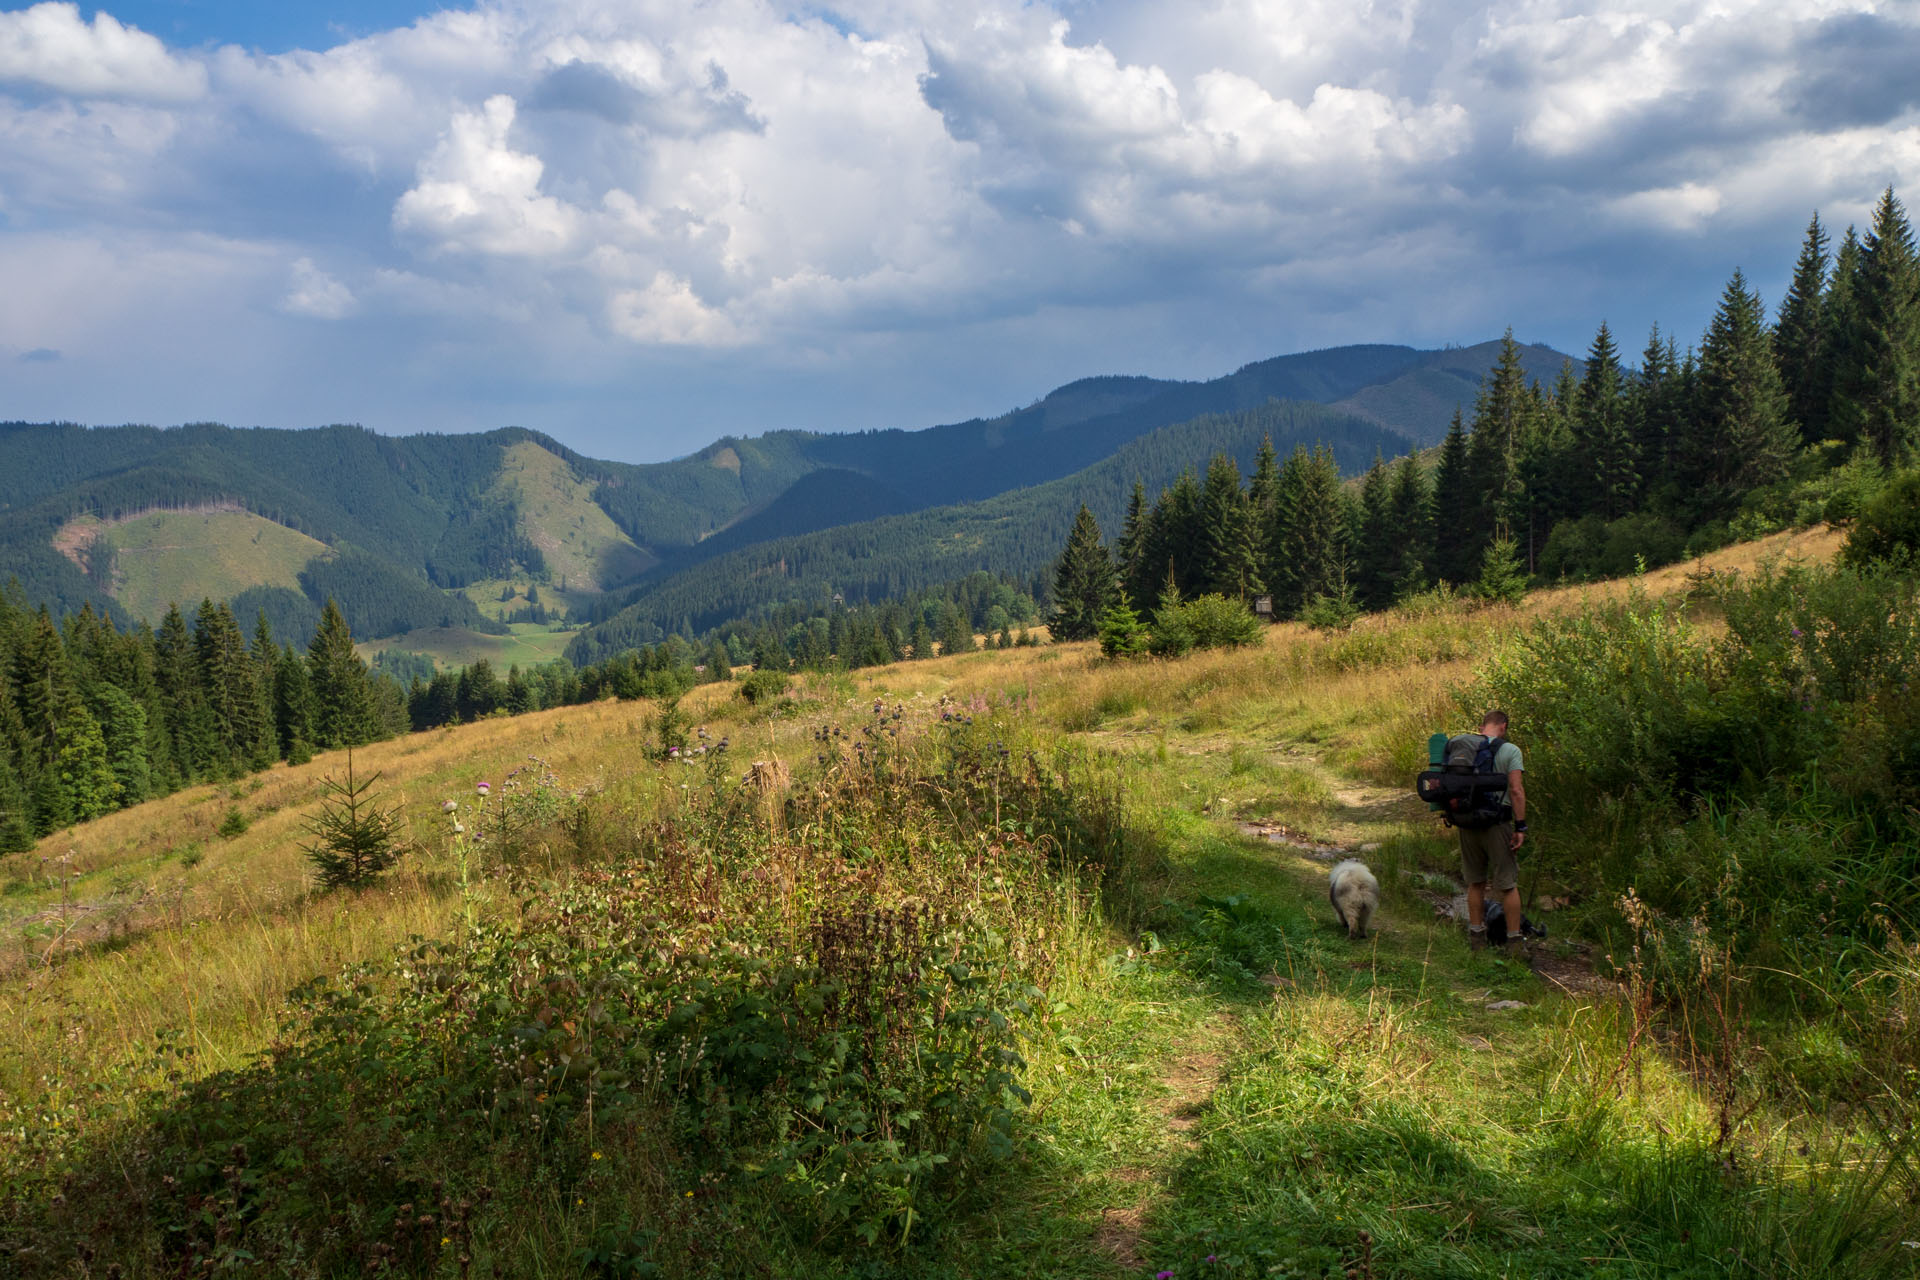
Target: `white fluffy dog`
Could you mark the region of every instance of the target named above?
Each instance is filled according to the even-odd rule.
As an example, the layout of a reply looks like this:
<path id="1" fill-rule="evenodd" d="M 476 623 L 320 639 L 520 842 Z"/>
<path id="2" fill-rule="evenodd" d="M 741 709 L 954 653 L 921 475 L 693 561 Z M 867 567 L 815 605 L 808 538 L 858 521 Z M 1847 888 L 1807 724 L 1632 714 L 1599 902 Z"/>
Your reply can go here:
<path id="1" fill-rule="evenodd" d="M 1377 880 L 1365 864 L 1356 859 L 1347 859 L 1334 866 L 1330 874 L 1329 898 L 1342 925 L 1347 928 L 1350 938 L 1358 940 L 1366 937 L 1371 919 L 1379 904 L 1379 888 Z"/>

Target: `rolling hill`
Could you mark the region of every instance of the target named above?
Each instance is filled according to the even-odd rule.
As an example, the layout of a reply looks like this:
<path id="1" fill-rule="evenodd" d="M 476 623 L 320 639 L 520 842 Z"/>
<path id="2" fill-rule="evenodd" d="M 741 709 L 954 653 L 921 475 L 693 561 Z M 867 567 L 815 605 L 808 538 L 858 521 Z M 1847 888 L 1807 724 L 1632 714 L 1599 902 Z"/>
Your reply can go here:
<path id="1" fill-rule="evenodd" d="M 1058 540 L 1046 504 L 1087 498 L 1108 519 L 1135 473 L 1157 484 L 1213 446 L 1246 453 L 1245 423 L 1281 404 L 1285 440 L 1327 441 L 1348 468 L 1433 441 L 1456 406 L 1470 402 L 1493 345 L 1438 351 L 1370 344 L 1276 357 L 1205 382 L 1118 376 L 1080 379 L 1006 415 L 928 428 L 828 434 L 786 431 L 719 441 L 670 463 L 634 464 L 593 459 L 521 427 L 470 435 L 381 436 L 352 425 L 292 431 L 194 424 L 173 429 L 0 423 L 0 573 L 18 580 L 27 599 L 66 614 L 88 604 L 121 622 L 156 621 L 169 602 L 230 595 L 247 617 L 263 608 L 279 634 L 301 640 L 331 595 L 363 640 L 423 630 L 499 635 L 537 599 L 549 617 L 623 619 L 602 638 L 761 604 L 746 581 L 807 593 L 827 582 L 871 596 L 982 568 L 1027 573 Z M 1529 375 L 1547 378 L 1566 358 L 1542 346 L 1523 349 Z M 1168 439 L 1188 439 L 1192 449 L 1162 465 Z M 1144 442 L 1184 423 L 1188 435 Z"/>

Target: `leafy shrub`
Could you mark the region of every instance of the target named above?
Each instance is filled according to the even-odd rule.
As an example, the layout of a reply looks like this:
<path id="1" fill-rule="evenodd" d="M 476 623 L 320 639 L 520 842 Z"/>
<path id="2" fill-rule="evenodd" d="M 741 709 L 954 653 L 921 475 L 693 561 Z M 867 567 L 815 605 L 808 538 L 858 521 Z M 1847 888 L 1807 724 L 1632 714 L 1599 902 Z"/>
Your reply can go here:
<path id="1" fill-rule="evenodd" d="M 1300 620 L 1315 630 L 1345 630 L 1350 628 L 1360 615 L 1361 611 L 1353 596 L 1350 584 L 1342 583 L 1340 592 L 1334 596 L 1319 592 L 1301 609 Z"/>
<path id="2" fill-rule="evenodd" d="M 786 693 L 792 683 L 787 673 L 771 669 L 758 669 L 750 673 L 739 682 L 738 695 L 751 706 L 770 702 Z"/>
<path id="3" fill-rule="evenodd" d="M 244 834 L 250 827 L 249 822 L 238 806 L 229 806 L 215 832 L 223 838 L 232 839 Z"/>
<path id="4" fill-rule="evenodd" d="M 1878 561 L 1899 565 L 1911 564 L 1920 558 L 1920 469 L 1903 473 L 1887 483 L 1878 495 L 1864 505 L 1843 549 L 1843 559 L 1849 564 L 1863 566 Z"/>
<path id="5" fill-rule="evenodd" d="M 1727 526 L 1719 525 L 1717 534 L 1704 535 L 1700 549 L 1694 549 L 1682 527 L 1656 515 L 1641 513 L 1606 522 L 1593 515 L 1556 524 L 1539 556 L 1539 575 L 1548 580 L 1586 580 L 1599 577 L 1624 577 L 1644 566 L 1650 568 L 1666 565 L 1726 542 Z"/>
<path id="6" fill-rule="evenodd" d="M 1825 963 L 1825 949 L 1911 927 L 1911 895 L 1900 887 L 1913 872 L 1912 771 L 1920 759 L 1920 701 L 1911 676 L 1920 669 L 1920 587 L 1891 570 L 1768 568 L 1713 589 L 1726 630 L 1718 638 L 1694 628 L 1673 606 L 1638 599 L 1541 622 L 1488 663 L 1462 706 L 1505 705 L 1529 757 L 1530 795 L 1555 834 L 1554 875 L 1605 903 L 1636 886 L 1650 905 L 1682 921 L 1702 921 L 1747 954 L 1770 948 Z"/>
<path id="7" fill-rule="evenodd" d="M 1624 577 L 1643 567 L 1653 568 L 1676 562 L 1686 555 L 1687 534 L 1682 528 L 1670 521 L 1654 515 L 1642 513 L 1623 517 L 1606 525 L 1606 538 L 1595 567 L 1598 574 L 1604 577 Z"/>
<path id="8" fill-rule="evenodd" d="M 1429 588 L 1412 590 L 1402 594 L 1396 601 L 1394 611 L 1403 618 L 1411 620 L 1462 613 L 1470 609 L 1472 601 L 1458 593 L 1449 583 L 1441 582 Z"/>
<path id="9" fill-rule="evenodd" d="M 1258 641 L 1264 627 L 1243 601 L 1209 593 L 1190 601 L 1173 600 L 1156 611 L 1150 647 L 1153 653 L 1164 656 L 1180 656 L 1195 649 L 1242 646 Z"/>
<path id="10" fill-rule="evenodd" d="M 1595 572 L 1606 543 L 1606 522 L 1597 515 L 1590 515 L 1574 520 L 1562 520 L 1553 527 L 1539 555 L 1538 568 L 1541 576 L 1548 581 L 1567 580 L 1583 580 L 1592 576 Z"/>
<path id="11" fill-rule="evenodd" d="M 562 887 L 511 871 L 502 910 L 477 915 L 452 940 L 422 943 L 299 992 L 290 1032 L 255 1062 L 147 1094 L 133 1119 L 140 1160 L 118 1144 L 73 1147 L 34 1176 L 9 1227 L 42 1275 L 80 1273 L 83 1247 L 139 1273 L 530 1274 L 524 1254 L 563 1241 L 587 1275 L 681 1274 L 694 1256 L 706 1275 L 753 1274 L 782 1236 L 805 1250 L 914 1244 L 1003 1164 L 1025 1102 L 1022 1052 L 1060 949 L 1083 947 L 1095 884 L 1117 885 L 1136 857 L 1117 799 L 1074 753 L 1043 763 L 979 700 L 946 705 L 925 733 L 906 733 L 897 708 L 876 707 L 862 732 L 823 738 L 820 787 L 796 789 L 776 818 L 752 789 L 717 771 L 665 820 L 613 822 L 620 843 Z M 185 1045 L 163 1034 L 161 1070 L 182 1079 Z"/>

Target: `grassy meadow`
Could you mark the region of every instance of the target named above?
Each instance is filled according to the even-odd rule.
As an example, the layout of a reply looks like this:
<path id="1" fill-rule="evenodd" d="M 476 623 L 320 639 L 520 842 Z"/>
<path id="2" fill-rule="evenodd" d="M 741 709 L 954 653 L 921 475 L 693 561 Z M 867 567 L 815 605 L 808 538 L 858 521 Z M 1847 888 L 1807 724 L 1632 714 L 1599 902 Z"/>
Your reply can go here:
<path id="1" fill-rule="evenodd" d="M 1434 728 L 1459 728 L 1461 693 L 1497 649 L 1538 620 L 1686 593 L 1767 561 L 1829 559 L 1839 539 L 1821 530 L 1747 545 L 1622 583 L 1533 594 L 1519 609 L 1411 608 L 1326 634 L 1281 624 L 1255 646 L 1166 662 L 1104 663 L 1093 644 L 1019 648 L 796 679 L 785 696 L 748 705 L 729 683 L 697 687 L 674 709 L 609 701 L 416 735 L 354 752 L 405 816 L 409 854 L 376 888 L 316 894 L 300 846 L 321 777 L 345 768 L 344 752 L 115 813 L 0 864 L 0 1272 L 27 1276 L 185 1274 L 607 1276 L 1898 1276 L 1920 1267 L 1920 1180 L 1893 1093 L 1818 1087 L 1813 1062 L 1845 1074 L 1853 1028 L 1837 1015 L 1740 1008 L 1730 980 L 1664 988 L 1637 940 L 1570 903 L 1545 805 L 1522 876 L 1552 934 L 1532 962 L 1469 952 L 1451 919 L 1452 846 L 1407 790 Z M 1374 866 L 1386 895 L 1376 936 L 1356 944 L 1335 927 L 1325 896 L 1327 860 L 1348 850 Z M 1920 955 L 1893 942 L 1875 973 L 1876 1018 L 1920 1017 Z"/>
<path id="2" fill-rule="evenodd" d="M 327 546 L 307 535 L 239 508 L 200 510 L 156 510 L 108 523 L 88 515 L 71 520 L 55 535 L 56 546 L 78 548 L 103 536 L 115 555 L 111 594 L 134 616 L 157 625 L 175 602 L 188 616 L 204 597 L 222 601 L 254 586 L 277 586 L 299 591 L 298 573 L 316 556 L 328 554 Z"/>
<path id="3" fill-rule="evenodd" d="M 490 635 L 462 628 L 424 628 L 355 645 L 367 661 L 383 650 L 425 655 L 442 668 L 459 668 L 485 659 L 503 676 L 510 666 L 532 667 L 561 657 L 575 632 L 534 623 L 511 623 L 509 635 Z"/>

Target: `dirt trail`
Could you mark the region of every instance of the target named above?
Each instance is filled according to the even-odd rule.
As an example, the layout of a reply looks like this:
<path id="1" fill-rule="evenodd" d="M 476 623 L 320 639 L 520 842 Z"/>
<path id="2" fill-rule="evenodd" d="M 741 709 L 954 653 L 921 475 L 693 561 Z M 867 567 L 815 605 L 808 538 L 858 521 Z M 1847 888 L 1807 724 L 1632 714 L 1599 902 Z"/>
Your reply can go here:
<path id="1" fill-rule="evenodd" d="M 1161 1120 L 1162 1140 L 1153 1169 L 1131 1166 L 1118 1169 L 1113 1176 L 1123 1193 L 1115 1197 L 1123 1202 L 1104 1208 L 1095 1235 L 1096 1244 L 1123 1268 L 1138 1269 L 1148 1264 L 1140 1249 L 1146 1214 L 1165 1192 L 1166 1171 L 1197 1145 L 1190 1134 L 1224 1078 L 1225 1066 L 1242 1033 L 1236 1015 L 1224 1009 L 1213 1014 L 1187 1049 L 1166 1063 L 1157 1079 L 1163 1091 L 1151 1105 Z"/>

